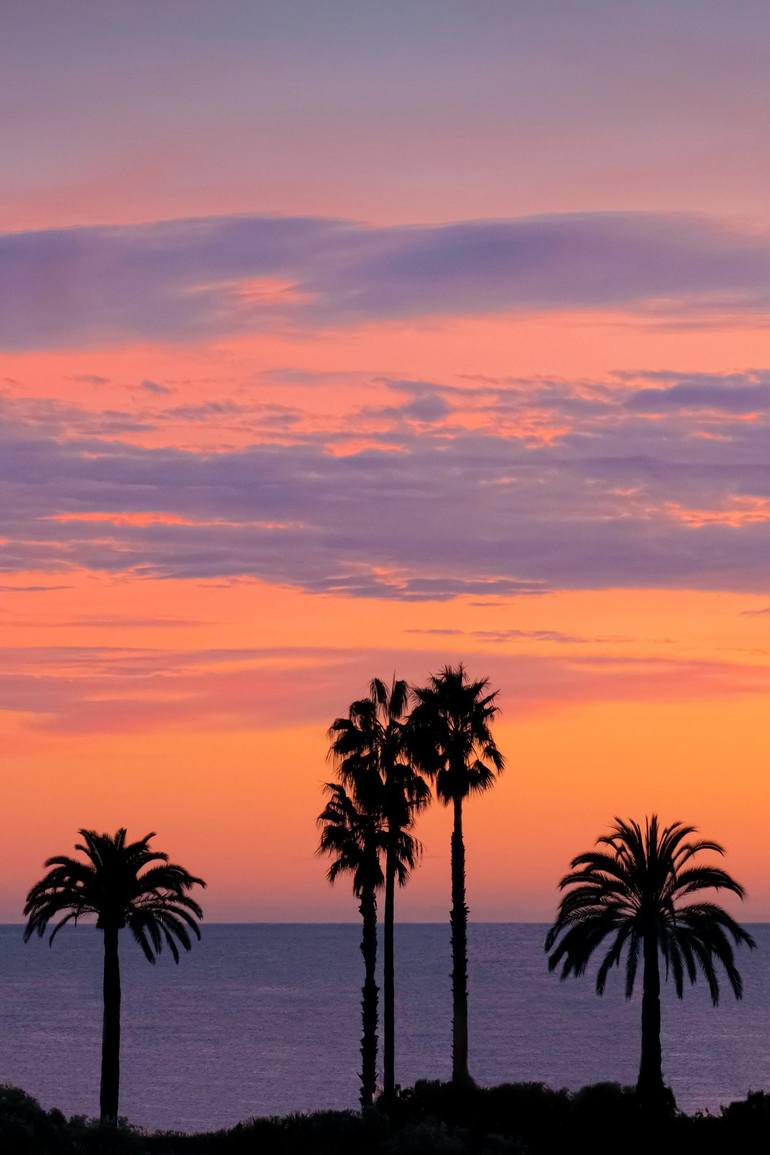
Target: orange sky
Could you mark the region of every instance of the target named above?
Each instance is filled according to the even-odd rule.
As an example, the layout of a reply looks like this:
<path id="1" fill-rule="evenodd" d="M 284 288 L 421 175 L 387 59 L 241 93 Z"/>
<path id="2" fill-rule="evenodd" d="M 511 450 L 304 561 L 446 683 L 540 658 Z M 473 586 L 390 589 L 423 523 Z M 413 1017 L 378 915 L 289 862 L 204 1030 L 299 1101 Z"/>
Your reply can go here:
<path id="1" fill-rule="evenodd" d="M 750 6 L 725 29 L 715 8 L 697 26 L 629 4 L 625 26 L 594 0 L 597 37 L 568 15 L 555 27 L 545 6 L 491 5 L 486 24 L 453 5 L 445 20 L 343 4 L 317 29 L 254 6 L 224 4 L 213 34 L 208 6 L 188 3 L 183 31 L 169 2 L 157 29 L 139 12 L 50 31 L 17 66 L 31 33 L 18 8 L 3 82 L 18 98 L 11 146 L 27 149 L 0 196 L 0 717 L 7 866 L 0 881 L 0 919 L 14 921 L 45 856 L 71 847 L 78 826 L 158 832 L 158 843 L 208 882 L 206 915 L 213 920 L 350 919 L 356 911 L 345 884 L 330 890 L 314 853 L 328 723 L 377 675 L 419 678 L 458 658 L 502 690 L 498 739 L 509 765 L 495 792 L 468 805 L 469 902 L 475 919 L 549 919 L 559 875 L 616 814 L 690 820 L 729 847 L 728 866 L 749 889 L 746 918 L 770 919 L 767 851 L 770 664 L 770 358 L 765 128 L 757 96 L 768 75 Z M 448 814 L 435 806 L 420 823 L 425 859 L 400 904 L 405 919 L 442 919 L 448 907 Z"/>

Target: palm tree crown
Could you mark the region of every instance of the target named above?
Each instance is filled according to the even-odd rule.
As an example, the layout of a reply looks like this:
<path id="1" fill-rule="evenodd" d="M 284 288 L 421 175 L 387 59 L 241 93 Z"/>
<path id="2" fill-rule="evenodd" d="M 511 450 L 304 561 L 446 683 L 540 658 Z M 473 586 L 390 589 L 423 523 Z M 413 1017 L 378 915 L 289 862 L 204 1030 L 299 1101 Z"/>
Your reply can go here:
<path id="1" fill-rule="evenodd" d="M 376 812 L 372 813 L 360 804 L 339 783 L 326 783 L 324 789 L 328 796 L 326 804 L 318 819 L 321 830 L 318 851 L 333 857 L 327 872 L 327 879 L 333 884 L 342 873 L 351 874 L 354 894 L 359 897 L 370 888 L 376 890 L 382 886 L 384 879 L 380 857 L 386 840 Z"/>
<path id="2" fill-rule="evenodd" d="M 688 896 L 704 890 L 725 890 L 743 898 L 744 888 L 720 867 L 692 861 L 703 851 L 724 855 L 724 848 L 711 840 L 690 839 L 696 828 L 676 822 L 662 829 L 655 814 L 642 827 L 636 822 L 617 819 L 610 833 L 597 841 L 598 849 L 573 858 L 571 872 L 561 880 L 560 888 L 567 891 L 546 941 L 550 971 L 562 964 L 561 977 L 583 974 L 594 951 L 610 935 L 613 939 L 598 969 L 596 979 L 597 993 L 603 993 L 610 968 L 619 966 L 625 949 L 625 996 L 632 997 L 643 938 L 651 934 L 657 942 L 667 977 L 670 972 L 677 995 L 682 998 L 685 976 L 694 984 L 700 970 L 706 979 L 714 1006 L 719 1002 L 720 990 L 716 964 L 721 964 L 736 998 L 742 997 L 742 981 L 734 960 L 733 943 L 755 947 L 752 937 L 720 906 L 711 902 L 681 903 Z"/>
<path id="3" fill-rule="evenodd" d="M 202 908 L 187 893 L 193 886 L 206 884 L 181 867 L 168 861 L 168 855 L 150 848 L 152 833 L 133 843 L 127 843 L 125 828 L 112 835 L 83 829 L 79 831 L 83 841 L 74 847 L 85 856 L 85 860 L 64 856 L 49 858 L 44 865 L 51 870 L 28 892 L 24 913 L 28 918 L 24 936 L 26 941 L 35 933 L 43 937 L 51 922 L 56 921 L 50 935 L 50 943 L 67 923 L 89 915 L 95 916 L 97 928 L 115 930 L 128 927 L 149 962 L 154 962 L 165 942 L 175 961 L 179 962 L 179 946 L 186 950 L 191 948 L 190 932 L 200 939 L 197 920 L 202 918 Z"/>
<path id="4" fill-rule="evenodd" d="M 370 811 L 378 810 L 391 838 L 389 842 L 395 854 L 395 867 L 399 884 L 405 885 L 421 851 L 420 842 L 409 832 L 417 812 L 430 802 L 430 790 L 426 782 L 416 771 L 409 755 L 407 740 L 407 712 L 409 688 L 406 682 L 394 678 L 390 687 L 380 678 L 371 680 L 369 696 L 352 702 L 347 717 L 336 718 L 329 730 L 330 746 L 329 755 L 335 762 L 339 778 Z"/>
<path id="5" fill-rule="evenodd" d="M 424 771 L 435 778 L 437 796 L 446 804 L 475 792 L 482 792 L 494 785 L 496 775 L 503 771 L 505 762 L 491 732 L 491 723 L 499 711 L 496 701 L 498 691 L 488 692 L 489 679 L 469 680 L 461 662 L 457 667 L 446 666 L 440 674 L 431 676 L 427 686 L 413 691 L 416 701 L 409 724 L 409 738 L 416 761 Z"/>

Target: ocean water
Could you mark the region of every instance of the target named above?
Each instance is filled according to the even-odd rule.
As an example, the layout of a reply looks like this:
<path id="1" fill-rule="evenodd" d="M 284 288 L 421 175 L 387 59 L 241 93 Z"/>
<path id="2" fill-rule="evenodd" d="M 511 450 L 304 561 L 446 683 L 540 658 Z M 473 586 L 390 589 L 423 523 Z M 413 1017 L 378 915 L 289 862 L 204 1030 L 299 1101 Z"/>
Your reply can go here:
<path id="1" fill-rule="evenodd" d="M 158 1128 L 207 1129 L 231 1125 L 247 1116 L 357 1105 L 360 1019 L 361 960 L 357 925 L 251 925 L 206 925 L 203 940 L 176 968 L 169 957 L 150 967 L 129 937 L 123 935 L 123 1033 L 121 1109 L 135 1124 Z M 542 945 L 546 927 L 529 924 L 473 924 L 470 929 L 470 1040 L 472 1073 L 480 1084 L 533 1079 L 572 1088 L 600 1080 L 634 1081 L 638 1061 L 639 1004 L 623 998 L 621 975 L 613 973 L 604 998 L 596 997 L 590 978 L 562 983 L 547 971 Z M 16 1084 L 67 1113 L 97 1113 L 101 1014 L 101 937 L 92 927 L 65 928 L 51 950 L 41 940 L 23 944 L 19 926 L 0 926 L 0 1081 Z M 714 1109 L 751 1089 L 770 1087 L 770 924 L 752 928 L 760 949 L 739 959 L 747 990 L 741 1004 L 728 992 L 715 1010 L 703 985 L 687 990 L 681 1003 L 667 990 L 663 1010 L 664 1070 L 682 1109 Z M 450 955 L 448 926 L 407 924 L 397 927 L 397 1077 L 404 1086 L 419 1078 L 446 1078 L 450 1070 Z"/>

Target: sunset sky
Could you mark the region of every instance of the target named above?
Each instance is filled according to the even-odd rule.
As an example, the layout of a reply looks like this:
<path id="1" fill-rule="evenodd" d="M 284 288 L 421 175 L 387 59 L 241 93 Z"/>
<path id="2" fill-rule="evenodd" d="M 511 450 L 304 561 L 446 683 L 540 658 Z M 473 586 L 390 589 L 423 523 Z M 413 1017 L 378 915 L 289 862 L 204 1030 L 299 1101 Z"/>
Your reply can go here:
<path id="1" fill-rule="evenodd" d="M 497 737 L 509 765 L 496 790 L 466 808 L 471 918 L 549 920 L 563 868 L 618 814 L 690 820 L 729 848 L 728 869 L 749 887 L 744 917 L 770 920 L 770 100 L 766 2 L 383 0 L 56 2 L 5 0 L 0 41 L 3 177 L 0 187 L 0 742 L 3 775 L 0 921 L 14 921 L 45 857 L 71 848 L 78 826 L 158 832 L 158 844 L 207 881 L 209 920 L 342 920 L 357 916 L 347 882 L 330 889 L 314 851 L 329 722 L 378 675 L 416 680 L 457 659 L 501 689 Z M 406 919 L 443 920 L 449 901 L 449 814 L 437 806 L 420 823 L 425 861 L 398 905 Z"/>

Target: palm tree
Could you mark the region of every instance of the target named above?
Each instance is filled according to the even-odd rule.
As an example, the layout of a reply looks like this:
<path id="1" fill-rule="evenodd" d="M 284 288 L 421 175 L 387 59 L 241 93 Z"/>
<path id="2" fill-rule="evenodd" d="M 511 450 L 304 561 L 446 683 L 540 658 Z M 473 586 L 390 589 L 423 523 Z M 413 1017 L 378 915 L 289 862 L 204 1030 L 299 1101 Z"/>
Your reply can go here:
<path id="1" fill-rule="evenodd" d="M 383 991 L 384 1013 L 383 1018 L 384 1098 L 390 1101 L 395 1091 L 395 1026 L 394 931 L 395 885 L 405 885 L 421 851 L 420 843 L 411 833 L 416 814 L 430 801 L 430 788 L 411 763 L 405 739 L 409 689 L 407 683 L 394 677 L 390 686 L 377 677 L 371 681 L 369 696 L 352 702 L 347 717 L 337 718 L 330 728 L 330 755 L 336 763 L 339 777 L 363 802 L 380 806 L 386 830 L 383 952 L 384 956 Z"/>
<path id="2" fill-rule="evenodd" d="M 317 821 L 321 828 L 318 852 L 333 856 L 327 875 L 333 884 L 341 873 L 351 873 L 354 893 L 358 898 L 362 922 L 361 952 L 364 960 L 364 982 L 362 988 L 362 1038 L 361 1049 L 362 1065 L 360 1102 L 364 1108 L 372 1105 L 376 1086 L 378 991 L 375 977 L 377 950 L 377 891 L 384 883 L 380 857 L 385 842 L 379 809 L 372 811 L 349 795 L 341 784 L 327 783 L 324 788 L 329 798 Z"/>
<path id="3" fill-rule="evenodd" d="M 596 990 L 602 995 L 610 969 L 619 965 L 625 950 L 625 997 L 632 996 L 640 957 L 642 962 L 641 1055 L 637 1089 L 640 1100 L 648 1106 L 664 1105 L 667 1095 L 663 1082 L 660 1031 L 660 960 L 672 977 L 677 996 L 682 998 L 685 976 L 694 984 L 700 971 L 706 979 L 714 1006 L 718 1005 L 720 990 L 716 964 L 720 964 L 737 999 L 742 998 L 742 979 L 735 965 L 733 944 L 755 947 L 753 939 L 720 906 L 710 902 L 683 903 L 681 899 L 704 890 L 726 890 L 743 899 L 744 889 L 723 868 L 693 861 L 704 851 L 724 855 L 724 850 L 717 842 L 691 838 L 697 830 L 677 821 L 661 830 L 655 814 L 642 827 L 636 821 L 616 819 L 610 833 L 596 840 L 599 848 L 573 858 L 570 872 L 560 881 L 560 889 L 566 891 L 545 944 L 551 972 L 562 963 L 561 978 L 583 974 L 594 951 L 610 935 L 613 939 L 597 971 Z"/>
<path id="4" fill-rule="evenodd" d="M 119 953 L 119 932 L 128 927 L 149 962 L 154 963 L 165 941 L 176 963 L 179 959 L 179 946 L 188 951 L 192 946 L 190 931 L 200 939 L 197 921 L 203 917 L 202 909 L 187 893 L 194 886 L 206 886 L 202 880 L 189 874 L 183 867 L 170 863 L 166 854 L 149 848 L 153 833 L 134 843 L 126 843 L 126 829 L 120 828 L 114 836 L 84 829 L 78 831 L 84 841 L 75 845 L 85 859 L 62 856 L 51 857 L 43 864 L 51 869 L 29 891 L 23 913 L 29 918 L 23 935 L 26 942 L 36 933 L 42 937 L 52 921 L 56 920 L 49 937 L 49 946 L 66 923 L 77 924 L 82 916 L 94 916 L 104 941 L 103 996 L 104 1003 L 101 1070 L 100 1113 L 103 1122 L 116 1122 L 118 1115 L 119 1093 L 121 991 Z"/>
<path id="5" fill-rule="evenodd" d="M 489 679 L 468 680 L 463 663 L 455 667 L 447 666 L 437 675 L 431 676 L 427 686 L 413 691 L 416 702 L 409 723 L 410 749 L 417 765 L 435 780 L 437 797 L 445 804 L 453 806 L 453 830 L 451 838 L 451 876 L 452 906 L 450 914 L 453 965 L 452 976 L 453 1008 L 452 1080 L 457 1087 L 472 1084 L 468 1066 L 467 927 L 468 909 L 466 902 L 465 851 L 463 835 L 463 802 L 468 795 L 486 791 L 493 786 L 505 763 L 492 735 L 490 725 L 499 711 L 496 701 L 498 691 L 488 692 Z"/>

